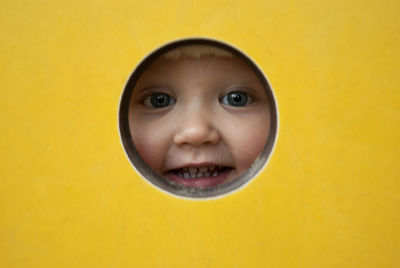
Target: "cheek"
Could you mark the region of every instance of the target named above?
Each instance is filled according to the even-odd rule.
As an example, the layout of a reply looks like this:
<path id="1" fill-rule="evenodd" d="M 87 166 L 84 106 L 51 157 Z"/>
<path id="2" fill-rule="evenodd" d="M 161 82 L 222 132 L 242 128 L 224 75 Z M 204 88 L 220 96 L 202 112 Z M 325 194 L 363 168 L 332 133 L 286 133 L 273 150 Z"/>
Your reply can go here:
<path id="1" fill-rule="evenodd" d="M 153 142 L 152 141 L 142 137 L 139 135 L 135 135 L 137 136 L 133 136 L 134 143 L 140 156 L 154 171 L 159 172 L 161 166 L 163 161 L 161 155 L 163 154 L 157 150 L 158 146 Z"/>
<path id="2" fill-rule="evenodd" d="M 269 133 L 270 129 L 269 125 L 269 120 L 264 118 L 261 120 L 255 120 L 243 121 L 240 127 L 234 132 L 230 133 L 230 137 L 231 151 L 235 159 L 237 173 L 240 174 L 247 170 L 254 162 L 264 149 Z"/>
<path id="3" fill-rule="evenodd" d="M 152 124 L 145 121 L 139 120 L 132 120 L 130 126 L 130 131 L 136 148 L 139 154 L 146 163 L 155 171 L 160 174 L 163 164 L 165 160 L 166 153 L 168 149 L 169 141 L 168 134 L 164 131 L 160 131 L 160 129 L 165 129 L 159 124 Z"/>

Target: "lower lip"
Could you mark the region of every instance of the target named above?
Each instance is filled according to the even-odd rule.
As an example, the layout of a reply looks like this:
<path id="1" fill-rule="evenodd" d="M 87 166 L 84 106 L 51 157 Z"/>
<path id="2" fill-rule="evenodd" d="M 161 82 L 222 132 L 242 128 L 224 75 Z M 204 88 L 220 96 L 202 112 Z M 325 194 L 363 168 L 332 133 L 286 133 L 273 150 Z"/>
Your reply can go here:
<path id="1" fill-rule="evenodd" d="M 213 177 L 188 178 L 183 178 L 172 172 L 167 172 L 169 173 L 164 174 L 167 179 L 176 183 L 187 187 L 198 188 L 204 188 L 216 186 L 221 184 L 225 182 L 229 179 L 230 175 L 233 171 L 233 169 L 229 169 L 225 171 L 218 174 L 217 176 Z"/>

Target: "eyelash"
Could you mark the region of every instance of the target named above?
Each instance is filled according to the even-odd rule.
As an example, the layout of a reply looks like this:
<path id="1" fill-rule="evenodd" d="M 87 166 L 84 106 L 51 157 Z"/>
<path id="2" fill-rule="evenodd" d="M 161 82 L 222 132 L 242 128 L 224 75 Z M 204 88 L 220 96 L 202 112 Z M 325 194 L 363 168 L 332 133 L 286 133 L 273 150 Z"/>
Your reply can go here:
<path id="1" fill-rule="evenodd" d="M 146 106 L 153 109 L 161 109 L 175 104 L 176 100 L 168 94 L 160 92 L 156 92 L 148 95 L 144 97 L 142 103 Z M 225 105 L 236 107 L 242 107 L 248 105 L 254 101 L 252 97 L 248 94 L 242 91 L 236 90 L 238 91 L 233 91 L 228 93 L 222 97 L 219 101 L 220 102 Z"/>

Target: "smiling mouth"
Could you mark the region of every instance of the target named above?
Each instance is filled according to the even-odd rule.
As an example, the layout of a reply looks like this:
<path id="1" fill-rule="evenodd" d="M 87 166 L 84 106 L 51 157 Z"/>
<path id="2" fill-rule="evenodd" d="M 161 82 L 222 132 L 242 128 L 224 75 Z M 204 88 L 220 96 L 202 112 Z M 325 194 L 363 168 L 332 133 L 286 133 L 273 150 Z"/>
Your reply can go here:
<path id="1" fill-rule="evenodd" d="M 219 166 L 205 166 L 201 167 L 187 167 L 175 169 L 169 171 L 165 173 L 165 177 L 169 180 L 177 184 L 189 187 L 198 188 L 204 188 L 216 186 L 221 184 L 227 181 L 234 170 L 235 169 L 231 167 Z"/>
<path id="2" fill-rule="evenodd" d="M 200 168 L 193 167 L 177 169 L 172 171 L 173 172 L 182 178 L 188 179 L 191 178 L 212 177 L 216 177 L 217 176 L 228 169 L 228 167 L 214 166 L 208 166 L 204 167 L 198 167 Z"/>

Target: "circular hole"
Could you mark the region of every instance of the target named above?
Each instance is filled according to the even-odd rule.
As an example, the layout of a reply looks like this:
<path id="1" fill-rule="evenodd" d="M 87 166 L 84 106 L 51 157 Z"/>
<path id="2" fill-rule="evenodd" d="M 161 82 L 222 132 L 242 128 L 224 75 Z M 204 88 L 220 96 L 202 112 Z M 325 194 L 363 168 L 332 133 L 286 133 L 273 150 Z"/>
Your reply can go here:
<path id="1" fill-rule="evenodd" d="M 142 60 L 134 70 L 127 82 L 121 97 L 119 113 L 119 127 L 121 140 L 128 157 L 135 168 L 145 179 L 158 188 L 177 196 L 195 198 L 214 197 L 229 193 L 247 184 L 265 166 L 274 146 L 277 133 L 277 111 L 275 99 L 270 85 L 266 77 L 253 61 L 241 51 L 228 44 L 210 39 L 196 38 L 171 42 L 155 50 Z"/>

